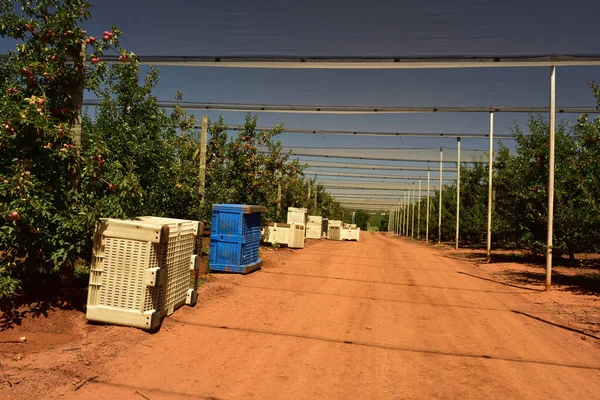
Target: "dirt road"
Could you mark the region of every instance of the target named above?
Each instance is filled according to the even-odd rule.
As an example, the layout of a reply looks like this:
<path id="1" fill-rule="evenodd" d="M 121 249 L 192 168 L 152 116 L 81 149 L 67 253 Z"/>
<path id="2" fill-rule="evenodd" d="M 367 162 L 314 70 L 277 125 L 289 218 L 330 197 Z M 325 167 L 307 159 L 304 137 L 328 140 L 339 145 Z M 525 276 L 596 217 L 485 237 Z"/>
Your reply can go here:
<path id="1" fill-rule="evenodd" d="M 600 346 L 598 341 L 514 312 L 536 315 L 536 298 L 544 293 L 502 285 L 488 280 L 471 264 L 446 258 L 421 244 L 365 232 L 359 242 L 312 241 L 305 250 L 266 252 L 267 261 L 262 271 L 246 276 L 228 276 L 222 289 L 227 294 L 217 296 L 195 308 L 183 308 L 165 322 L 160 332 L 125 350 L 105 367 L 106 373 L 97 380 L 61 398 L 100 399 L 245 399 L 345 399 L 476 398 L 497 399 L 600 398 Z"/>

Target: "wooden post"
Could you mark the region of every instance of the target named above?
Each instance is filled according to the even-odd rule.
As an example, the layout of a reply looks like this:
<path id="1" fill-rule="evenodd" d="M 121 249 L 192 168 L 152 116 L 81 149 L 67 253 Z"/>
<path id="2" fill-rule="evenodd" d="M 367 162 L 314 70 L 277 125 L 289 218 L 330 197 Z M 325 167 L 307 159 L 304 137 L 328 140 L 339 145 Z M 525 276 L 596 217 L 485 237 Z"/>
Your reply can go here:
<path id="1" fill-rule="evenodd" d="M 80 154 L 82 142 L 82 114 L 86 72 L 86 62 L 87 50 L 86 43 L 82 41 L 78 53 L 71 54 L 73 61 L 75 72 L 75 78 L 70 89 L 69 93 L 72 102 L 73 112 L 74 112 L 70 121 L 70 133 L 72 136 L 74 146 L 78 155 Z M 69 188 L 76 191 L 79 189 L 79 173 L 76 163 L 69 163 L 67 174 L 67 179 Z"/>
<path id="2" fill-rule="evenodd" d="M 82 41 L 79 53 L 72 55 L 76 74 L 76 80 L 74 83 L 70 94 L 72 102 L 74 114 L 71 123 L 71 133 L 73 137 L 73 144 L 79 151 L 82 141 L 82 113 L 84 92 L 85 80 L 86 62 L 87 50 L 86 43 Z"/>
<path id="3" fill-rule="evenodd" d="M 549 173 L 548 196 L 548 210 L 547 233 L 546 267 L 546 283 L 545 287 L 546 291 L 550 290 L 551 286 L 552 269 L 553 233 L 554 195 L 555 153 L 555 114 L 556 110 L 555 109 L 555 66 L 550 66 L 550 97 L 549 134 L 550 138 L 549 159 Z"/>
<path id="4" fill-rule="evenodd" d="M 205 198 L 205 191 L 206 169 L 206 160 L 207 140 L 208 118 L 209 117 L 203 116 L 201 125 L 200 148 L 199 183 L 198 193 L 200 197 L 200 201 L 201 209 L 204 204 Z"/>
<path id="5" fill-rule="evenodd" d="M 277 202 L 278 216 L 281 216 L 281 205 L 282 189 L 281 187 L 282 173 L 283 172 L 279 171 L 279 176 L 277 184 Z"/>

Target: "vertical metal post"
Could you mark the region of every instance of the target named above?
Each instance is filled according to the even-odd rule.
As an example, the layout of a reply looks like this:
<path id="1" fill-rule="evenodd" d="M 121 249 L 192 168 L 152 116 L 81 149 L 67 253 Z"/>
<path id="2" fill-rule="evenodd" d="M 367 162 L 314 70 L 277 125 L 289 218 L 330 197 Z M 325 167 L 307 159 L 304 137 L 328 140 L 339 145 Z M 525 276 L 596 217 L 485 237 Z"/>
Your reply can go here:
<path id="1" fill-rule="evenodd" d="M 318 205 L 318 191 L 316 186 L 315 191 L 315 196 L 314 203 L 315 213 L 320 215 L 321 214 L 318 210 L 317 203 Z"/>
<path id="2" fill-rule="evenodd" d="M 404 197 L 403 195 L 400 199 L 400 203 L 399 220 L 399 234 L 403 234 L 404 224 Z"/>
<path id="3" fill-rule="evenodd" d="M 402 199 L 399 199 L 399 200 L 396 205 L 395 210 L 396 213 L 395 218 L 395 228 L 394 233 L 397 234 L 398 234 L 400 228 L 399 224 L 400 220 L 401 207 L 401 203 Z"/>
<path id="4" fill-rule="evenodd" d="M 461 177 L 460 172 L 461 172 L 460 157 L 461 139 L 459 136 L 457 139 L 457 177 L 456 208 L 456 231 L 455 235 L 456 241 L 456 249 L 460 248 L 459 247 L 459 235 L 460 213 L 460 181 Z"/>
<path id="5" fill-rule="evenodd" d="M 405 233 L 405 225 L 406 205 L 406 200 L 405 195 L 403 195 L 401 205 L 401 227 L 400 234 L 404 235 Z"/>
<path id="6" fill-rule="evenodd" d="M 415 184 L 413 181 L 412 188 L 412 213 L 411 232 L 411 238 L 414 238 L 415 218 Z"/>
<path id="7" fill-rule="evenodd" d="M 547 292 L 551 287 L 552 267 L 553 235 L 554 201 L 555 145 L 555 94 L 556 85 L 555 78 L 555 66 L 550 66 L 550 104 L 549 127 L 550 142 L 549 167 L 548 201 L 547 241 L 546 262 L 546 283 L 545 288 Z"/>
<path id="8" fill-rule="evenodd" d="M 491 245 L 492 223 L 492 207 L 493 181 L 493 143 L 494 113 L 490 111 L 489 128 L 489 161 L 488 192 L 488 213 L 487 236 L 487 262 L 490 263 L 491 261 Z"/>
<path id="9" fill-rule="evenodd" d="M 404 200 L 405 199 L 401 198 L 399 203 L 398 218 L 398 235 L 400 235 L 402 234 L 403 224 L 402 225 L 403 217 L 403 205 Z"/>
<path id="10" fill-rule="evenodd" d="M 444 148 L 440 147 L 440 166 L 439 189 L 439 203 L 438 216 L 439 214 L 438 221 L 438 243 L 441 244 L 442 216 L 442 193 L 443 189 L 442 185 L 443 167 L 443 149 Z"/>
<path id="11" fill-rule="evenodd" d="M 421 179 L 419 179 L 418 184 L 418 194 L 417 199 L 418 203 L 417 220 L 417 239 L 421 238 L 420 237 L 420 218 L 421 198 Z"/>
<path id="12" fill-rule="evenodd" d="M 428 244 L 429 238 L 429 230 L 430 210 L 430 169 L 428 169 L 427 174 L 427 197 L 426 208 L 427 206 L 426 213 L 426 244 Z"/>
<path id="13" fill-rule="evenodd" d="M 198 192 L 200 197 L 201 213 L 205 199 L 205 190 L 206 168 L 207 138 L 208 120 L 208 116 L 203 116 L 201 123 L 200 152 L 199 181 L 199 188 Z"/>
<path id="14" fill-rule="evenodd" d="M 405 201 L 406 207 L 406 227 L 405 234 L 408 238 L 410 230 L 409 227 L 410 207 L 410 191 L 407 191 L 406 194 L 406 203 Z"/>

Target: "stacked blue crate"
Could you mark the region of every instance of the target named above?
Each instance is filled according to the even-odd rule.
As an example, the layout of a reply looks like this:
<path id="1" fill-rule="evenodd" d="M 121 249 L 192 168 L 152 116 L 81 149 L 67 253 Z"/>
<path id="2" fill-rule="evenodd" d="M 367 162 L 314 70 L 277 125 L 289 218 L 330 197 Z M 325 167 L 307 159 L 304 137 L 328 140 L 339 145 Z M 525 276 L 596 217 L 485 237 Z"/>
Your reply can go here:
<path id="1" fill-rule="evenodd" d="M 261 213 L 267 212 L 265 206 L 226 204 L 213 204 L 209 265 L 211 271 L 233 272 L 246 274 L 257 269 L 262 265 L 258 257 L 261 237 Z"/>

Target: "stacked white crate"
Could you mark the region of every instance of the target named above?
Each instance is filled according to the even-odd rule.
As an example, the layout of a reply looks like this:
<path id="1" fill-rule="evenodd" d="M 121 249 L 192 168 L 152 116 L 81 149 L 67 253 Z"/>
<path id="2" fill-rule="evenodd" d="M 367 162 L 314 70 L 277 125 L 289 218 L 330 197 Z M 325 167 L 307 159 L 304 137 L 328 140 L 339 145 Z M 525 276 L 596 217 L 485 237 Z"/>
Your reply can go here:
<path id="1" fill-rule="evenodd" d="M 271 244 L 288 245 L 290 236 L 290 224 L 282 223 L 269 223 L 262 231 L 263 237 L 263 241 Z"/>
<path id="2" fill-rule="evenodd" d="M 329 220 L 328 227 L 328 237 L 326 237 L 330 240 L 342 240 L 341 237 L 341 232 L 343 224 L 341 220 Z"/>
<path id="3" fill-rule="evenodd" d="M 288 209 L 287 218 L 287 222 L 288 224 L 295 223 L 299 224 L 306 225 L 307 215 L 308 210 L 305 208 L 301 208 L 289 207 Z"/>
<path id="4" fill-rule="evenodd" d="M 322 236 L 322 222 L 323 218 L 320 216 L 308 216 L 306 228 L 306 238 L 311 239 L 320 239 Z"/>
<path id="5" fill-rule="evenodd" d="M 304 234 L 304 238 L 306 238 L 306 225 L 308 209 L 304 208 L 289 207 L 287 215 L 287 224 L 297 224 L 302 225 L 302 229 Z"/>
<path id="6" fill-rule="evenodd" d="M 295 223 L 291 223 L 289 230 L 289 235 L 288 248 L 304 248 L 305 240 L 305 225 Z"/>

